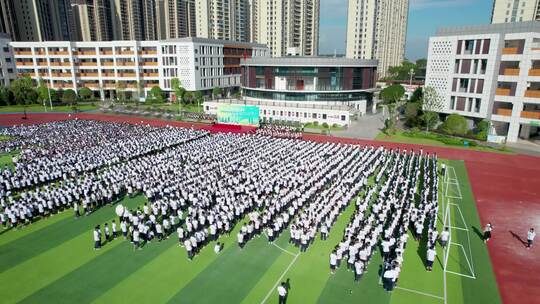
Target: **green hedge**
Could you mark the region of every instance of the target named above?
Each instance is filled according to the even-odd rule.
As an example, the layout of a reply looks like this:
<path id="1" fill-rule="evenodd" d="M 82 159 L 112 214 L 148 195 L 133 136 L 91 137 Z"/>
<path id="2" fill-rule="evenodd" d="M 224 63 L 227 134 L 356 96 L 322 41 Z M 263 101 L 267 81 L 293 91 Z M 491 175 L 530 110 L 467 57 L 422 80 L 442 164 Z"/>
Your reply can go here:
<path id="1" fill-rule="evenodd" d="M 453 137 L 432 133 L 427 133 L 422 131 L 411 129 L 413 130 L 403 132 L 403 135 L 409 137 L 414 138 L 418 138 L 434 140 L 441 142 L 447 145 L 460 146 L 464 146 L 467 141 L 469 146 L 473 147 L 479 145 L 474 141 Z"/>

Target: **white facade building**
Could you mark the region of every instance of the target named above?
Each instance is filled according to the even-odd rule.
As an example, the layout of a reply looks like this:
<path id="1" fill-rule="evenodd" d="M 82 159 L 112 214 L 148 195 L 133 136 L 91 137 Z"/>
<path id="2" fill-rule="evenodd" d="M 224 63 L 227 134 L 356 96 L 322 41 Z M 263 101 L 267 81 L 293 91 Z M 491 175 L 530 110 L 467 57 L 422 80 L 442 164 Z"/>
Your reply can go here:
<path id="1" fill-rule="evenodd" d="M 18 77 L 27 75 L 35 79 L 43 79 L 50 87 L 77 90 L 83 87 L 88 87 L 101 99 L 114 98 L 119 85 L 132 97 L 138 92 L 145 95 L 153 86 L 159 86 L 166 92 L 171 92 L 171 79 L 178 78 L 187 91 L 210 90 L 215 87 L 227 88 L 240 86 L 240 57 L 269 56 L 269 50 L 264 45 L 198 38 L 181 38 L 172 40 L 152 41 L 70 42 L 66 41 L 31 42 L 10 42 L 13 48 Z"/>
<path id="2" fill-rule="evenodd" d="M 440 29 L 429 41 L 427 72 L 425 85 L 434 88 L 444 107 L 440 112 L 449 114 L 456 113 L 474 119 L 486 119 L 492 121 L 491 135 L 505 136 L 508 142 L 516 142 L 519 137 L 526 139 L 537 136 L 540 123 L 540 22 L 523 22 Z"/>
<path id="3" fill-rule="evenodd" d="M 306 123 L 313 122 L 341 125 L 349 125 L 353 116 L 361 116 L 365 114 L 375 88 L 375 79 L 377 62 L 373 60 L 363 60 L 343 58 L 323 57 L 287 57 L 271 58 L 256 57 L 242 61 L 242 76 L 241 77 L 243 100 L 205 102 L 204 106 L 206 112 L 214 114 L 221 102 L 259 106 L 260 117 L 262 121 L 286 121 Z"/>

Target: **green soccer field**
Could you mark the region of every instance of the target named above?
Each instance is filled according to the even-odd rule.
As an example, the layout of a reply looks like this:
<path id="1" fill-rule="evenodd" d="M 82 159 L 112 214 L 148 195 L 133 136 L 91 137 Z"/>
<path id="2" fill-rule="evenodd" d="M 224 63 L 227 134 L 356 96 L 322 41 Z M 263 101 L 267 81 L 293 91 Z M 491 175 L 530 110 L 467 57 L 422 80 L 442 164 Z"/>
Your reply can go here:
<path id="1" fill-rule="evenodd" d="M 501 303 L 488 252 L 478 234 L 482 230 L 464 164 L 458 161 L 445 161 L 449 166 L 446 178 L 439 183 L 439 232 L 445 223 L 451 227 L 451 242 L 446 253 L 439 245 L 433 272 L 425 271 L 425 241 L 418 243 L 410 236 L 406 249 L 402 271 L 396 289 L 392 292 L 385 292 L 379 280 L 380 254 L 376 252 L 360 282 L 354 283 L 353 273 L 348 271 L 343 262 L 340 269 L 332 275 L 329 270 L 329 255 L 333 247 L 341 240 L 342 232 L 356 207 L 351 203 L 332 228 L 327 241 L 317 239 L 307 252 L 300 254 L 298 249 L 288 243 L 288 232 L 283 233 L 274 244 L 269 244 L 264 236 L 251 240 L 242 251 L 236 244 L 237 225 L 231 234 L 218 240 L 226 245 L 221 253 L 215 254 L 211 243 L 192 261 L 187 259 L 186 251 L 180 247 L 175 232 L 168 240 L 161 242 L 154 241 L 144 246 L 143 250 L 135 251 L 130 243 L 120 238 L 104 245 L 100 251 L 93 251 L 92 228 L 115 218 L 114 207 L 105 207 L 88 216 L 75 219 L 71 210 L 37 222 L 19 230 L 2 230 L 0 235 L 0 292 L 2 303 L 166 303 L 278 303 L 276 285 L 287 280 L 290 285 L 287 303 L 402 303 L 406 304 L 427 303 Z M 145 197 L 125 198 L 121 203 L 131 208 L 144 204 Z"/>

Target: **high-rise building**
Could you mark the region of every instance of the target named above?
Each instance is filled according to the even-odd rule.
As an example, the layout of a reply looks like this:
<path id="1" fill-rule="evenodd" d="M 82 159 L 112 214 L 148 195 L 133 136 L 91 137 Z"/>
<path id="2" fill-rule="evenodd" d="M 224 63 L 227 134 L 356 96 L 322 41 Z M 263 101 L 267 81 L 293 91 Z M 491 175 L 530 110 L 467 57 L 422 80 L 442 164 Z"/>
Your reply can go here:
<path id="1" fill-rule="evenodd" d="M 11 37 L 11 39 L 16 40 L 18 39 L 18 35 L 17 26 L 13 4 L 13 0 L 0 0 L 0 32 L 5 33 Z"/>
<path id="2" fill-rule="evenodd" d="M 273 56 L 284 56 L 290 53 L 294 53 L 303 56 L 316 56 L 318 52 L 319 18 L 319 10 L 320 4 L 319 0 L 252 0 L 250 9 L 252 18 L 252 28 L 251 39 L 260 43 L 266 44 L 271 48 Z"/>
<path id="3" fill-rule="evenodd" d="M 76 38 L 70 1 L 68 0 L 18 0 L 13 2 L 13 13 L 11 17 L 15 19 L 17 23 L 17 40 L 26 41 L 72 40 Z"/>
<path id="4" fill-rule="evenodd" d="M 160 21 L 158 22 L 160 29 L 158 32 L 162 35 L 165 34 L 161 39 L 170 39 L 188 37 L 193 37 L 197 36 L 196 23 L 196 17 L 195 0 L 166 0 L 158 1 L 161 4 L 158 4 Z"/>
<path id="5" fill-rule="evenodd" d="M 250 12 L 248 0 L 201 0 L 196 2 L 197 37 L 231 40 L 246 41 L 250 40 Z"/>
<path id="6" fill-rule="evenodd" d="M 378 68 L 379 78 L 386 77 L 389 67 L 400 65 L 404 58 L 406 36 L 409 5 L 409 0 L 349 0 L 348 14 L 347 37 L 346 55 L 351 58 L 368 59 L 377 59 L 379 62 Z"/>
<path id="7" fill-rule="evenodd" d="M 113 0 L 113 23 L 114 39 L 121 40 L 153 40 L 157 35 L 155 23 L 156 21 L 155 4 L 155 0 Z"/>
<path id="8" fill-rule="evenodd" d="M 494 0 L 493 4 L 493 8 L 491 20 L 491 23 L 506 23 L 513 22 L 540 21 L 540 0 Z"/>
<path id="9" fill-rule="evenodd" d="M 111 4 L 111 0 L 93 0 L 94 12 L 94 18 L 96 33 L 96 41 L 106 41 L 113 40 L 114 36 L 113 25 L 113 13 Z"/>
<path id="10" fill-rule="evenodd" d="M 94 0 L 78 0 L 76 1 L 72 1 L 72 9 L 76 31 L 76 41 L 96 41 L 96 24 L 95 19 Z"/>

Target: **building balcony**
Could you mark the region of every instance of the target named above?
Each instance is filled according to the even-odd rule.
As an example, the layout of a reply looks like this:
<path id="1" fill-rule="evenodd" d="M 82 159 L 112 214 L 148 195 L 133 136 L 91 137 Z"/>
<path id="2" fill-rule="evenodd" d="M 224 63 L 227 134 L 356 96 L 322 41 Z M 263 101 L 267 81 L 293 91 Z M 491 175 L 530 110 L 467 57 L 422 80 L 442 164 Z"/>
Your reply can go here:
<path id="1" fill-rule="evenodd" d="M 97 63 L 95 62 L 80 62 L 79 65 L 82 66 L 97 66 Z"/>
<path id="2" fill-rule="evenodd" d="M 496 91 L 496 95 L 505 96 L 510 96 L 510 94 L 511 90 L 509 89 L 501 88 L 497 88 Z"/>
<path id="3" fill-rule="evenodd" d="M 46 61 L 38 61 L 37 64 L 39 66 L 47 66 L 48 65 Z"/>
<path id="4" fill-rule="evenodd" d="M 113 88 L 112 89 L 116 88 L 116 84 L 113 82 L 108 82 L 110 83 L 105 82 L 104 85 L 104 87 L 109 89 Z"/>
<path id="5" fill-rule="evenodd" d="M 145 66 L 157 66 L 158 64 L 158 62 L 154 61 L 144 61 L 146 62 L 141 62 L 140 65 Z"/>
<path id="6" fill-rule="evenodd" d="M 533 90 L 529 89 L 525 91 L 525 97 L 536 98 L 540 98 L 540 90 Z"/>
<path id="7" fill-rule="evenodd" d="M 505 47 L 504 49 L 503 47 L 502 54 L 505 55 L 513 55 L 518 54 L 518 48 L 516 47 Z"/>
<path id="8" fill-rule="evenodd" d="M 69 83 L 61 84 L 56 83 L 58 84 L 54 84 L 53 87 L 58 89 L 61 88 L 73 88 L 73 84 Z M 50 84 L 46 85 L 49 87 L 50 87 Z"/>
<path id="9" fill-rule="evenodd" d="M 139 54 L 142 55 L 155 55 L 157 54 L 157 50 L 145 50 L 143 51 L 139 51 Z"/>
<path id="10" fill-rule="evenodd" d="M 47 72 L 38 72 L 38 76 L 43 77 L 49 77 L 49 73 Z"/>
<path id="11" fill-rule="evenodd" d="M 145 73 L 141 73 L 141 77 L 159 77 L 159 73 L 155 72 L 149 72 Z"/>
<path id="12" fill-rule="evenodd" d="M 36 53 L 34 54 L 39 55 L 46 55 L 46 52 L 43 50 L 39 50 L 34 52 Z"/>
<path id="13" fill-rule="evenodd" d="M 113 72 L 102 72 L 102 77 L 115 77 L 115 73 Z"/>
<path id="14" fill-rule="evenodd" d="M 96 72 L 87 72 L 83 73 L 79 73 L 79 77 L 98 77 L 98 73 Z"/>
<path id="15" fill-rule="evenodd" d="M 120 55 L 134 55 L 134 51 L 129 50 L 125 50 L 123 51 L 119 51 L 115 54 Z"/>
<path id="16" fill-rule="evenodd" d="M 69 73 L 55 72 L 57 73 L 52 73 L 52 76 L 55 77 L 71 77 L 72 75 L 73 74 Z"/>
<path id="17" fill-rule="evenodd" d="M 15 51 L 15 55 L 32 55 L 32 52 L 30 51 Z"/>
<path id="18" fill-rule="evenodd" d="M 520 118 L 535 119 L 540 120 L 540 112 L 538 111 L 522 111 L 520 116 L 522 117 Z"/>
<path id="19" fill-rule="evenodd" d="M 82 88 L 83 87 L 92 88 L 99 88 L 99 83 L 81 83 Z"/>
<path id="20" fill-rule="evenodd" d="M 69 52 L 67 51 L 49 51 L 49 55 L 69 55 Z"/>
<path id="21" fill-rule="evenodd" d="M 118 61 L 117 60 L 117 65 L 120 66 L 135 66 L 135 62 L 131 61 L 124 62 Z"/>
<path id="22" fill-rule="evenodd" d="M 535 77 L 540 76 L 540 68 L 535 69 L 533 68 L 529 70 L 528 76 L 532 76 Z"/>
<path id="23" fill-rule="evenodd" d="M 33 62 L 23 61 L 25 62 L 21 61 L 16 62 L 16 65 L 23 66 L 32 66 L 33 64 Z"/>
<path id="24" fill-rule="evenodd" d="M 101 62 L 101 65 L 104 66 L 113 66 L 114 64 L 114 62 L 112 61 L 105 61 Z"/>
<path id="25" fill-rule="evenodd" d="M 518 76 L 520 72 L 520 69 L 518 68 L 505 68 L 503 72 L 503 75 L 508 76 Z"/>
<path id="26" fill-rule="evenodd" d="M 497 109 L 496 113 L 497 115 L 506 116 L 511 116 L 512 114 L 512 109 L 508 109 L 500 108 L 498 109 Z"/>
<path id="27" fill-rule="evenodd" d="M 153 88 L 155 86 L 159 86 L 159 82 L 154 82 L 156 83 L 145 83 L 145 88 Z"/>
<path id="28" fill-rule="evenodd" d="M 94 56 L 96 55 L 96 51 L 78 51 L 73 53 L 75 53 L 75 55 L 82 56 Z"/>
<path id="29" fill-rule="evenodd" d="M 136 73 L 129 73 L 126 72 L 122 73 L 118 73 L 118 77 L 136 77 Z"/>
<path id="30" fill-rule="evenodd" d="M 137 88 L 137 84 L 128 84 L 127 83 L 126 88 L 135 89 Z"/>
<path id="31" fill-rule="evenodd" d="M 103 50 L 99 53 L 102 55 L 113 55 L 113 51 L 111 50 Z"/>

